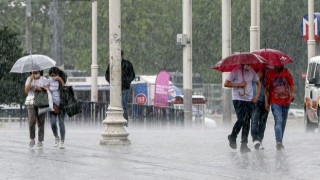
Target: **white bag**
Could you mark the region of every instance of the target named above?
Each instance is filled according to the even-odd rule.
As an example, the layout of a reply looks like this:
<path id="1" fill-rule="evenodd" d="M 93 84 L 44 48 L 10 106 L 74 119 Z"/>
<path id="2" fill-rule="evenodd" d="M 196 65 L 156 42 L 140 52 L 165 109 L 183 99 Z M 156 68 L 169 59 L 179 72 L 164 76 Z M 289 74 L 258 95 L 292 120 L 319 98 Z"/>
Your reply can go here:
<path id="1" fill-rule="evenodd" d="M 25 104 L 26 106 L 30 106 L 34 105 L 34 96 L 27 96 L 26 99 Z"/>
<path id="2" fill-rule="evenodd" d="M 48 104 L 49 102 L 49 108 L 52 110 L 50 111 L 54 111 L 53 105 L 53 101 L 52 96 L 49 90 L 47 90 L 48 96 L 48 102 L 49 100 Z"/>

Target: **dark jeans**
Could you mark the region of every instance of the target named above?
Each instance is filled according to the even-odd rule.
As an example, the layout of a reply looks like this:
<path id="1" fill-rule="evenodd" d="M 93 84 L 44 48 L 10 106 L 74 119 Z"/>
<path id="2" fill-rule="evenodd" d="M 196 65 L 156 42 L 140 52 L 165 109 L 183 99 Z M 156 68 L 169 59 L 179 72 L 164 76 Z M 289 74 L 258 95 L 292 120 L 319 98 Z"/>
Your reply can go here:
<path id="1" fill-rule="evenodd" d="M 123 112 L 123 116 L 128 122 L 128 116 L 127 105 L 129 101 L 130 95 L 130 89 L 125 89 L 127 90 L 122 90 L 122 104 Z"/>
<path id="2" fill-rule="evenodd" d="M 257 141 L 262 142 L 262 141 L 264 137 L 264 133 L 266 128 L 266 124 L 269 112 L 265 108 L 265 102 L 258 101 L 257 103 L 254 103 L 254 108 L 253 115 L 251 123 L 251 133 L 253 141 Z"/>
<path id="3" fill-rule="evenodd" d="M 245 144 L 248 143 L 248 138 L 250 127 L 250 121 L 254 107 L 254 103 L 250 101 L 247 101 L 233 100 L 233 102 L 237 117 L 237 120 L 233 127 L 231 135 L 232 138 L 236 139 L 238 134 L 242 128 L 241 140 L 241 143 Z"/>

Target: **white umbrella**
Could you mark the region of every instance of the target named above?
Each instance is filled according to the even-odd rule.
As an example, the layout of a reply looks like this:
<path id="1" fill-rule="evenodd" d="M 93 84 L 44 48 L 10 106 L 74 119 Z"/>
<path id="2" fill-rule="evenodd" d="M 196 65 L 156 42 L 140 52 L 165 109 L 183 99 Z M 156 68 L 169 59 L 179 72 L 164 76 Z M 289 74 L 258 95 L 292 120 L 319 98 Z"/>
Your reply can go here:
<path id="1" fill-rule="evenodd" d="M 56 62 L 57 61 L 55 61 L 49 57 L 44 55 L 34 54 L 26 56 L 25 56 L 17 60 L 10 71 L 10 72 L 17 73 L 23 73 L 27 72 L 38 71 L 42 70 L 55 66 Z"/>

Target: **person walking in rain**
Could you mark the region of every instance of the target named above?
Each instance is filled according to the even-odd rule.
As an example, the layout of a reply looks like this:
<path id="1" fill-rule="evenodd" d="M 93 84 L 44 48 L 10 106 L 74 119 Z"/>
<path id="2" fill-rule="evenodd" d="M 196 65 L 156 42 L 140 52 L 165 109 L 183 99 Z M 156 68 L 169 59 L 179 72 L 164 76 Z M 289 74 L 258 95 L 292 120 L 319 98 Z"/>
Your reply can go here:
<path id="1" fill-rule="evenodd" d="M 36 129 L 36 123 L 38 127 L 38 142 L 37 144 L 38 148 L 43 148 L 44 134 L 45 114 L 38 114 L 38 108 L 32 104 L 28 104 L 30 105 L 26 105 L 28 113 L 29 132 L 30 140 L 29 147 L 33 148 L 35 144 L 35 139 L 36 133 L 35 135 Z M 44 87 L 47 91 L 49 87 L 47 80 L 43 75 L 43 71 L 33 71 L 29 77 L 27 79 L 25 85 L 25 94 L 26 92 L 28 97 L 34 97 L 35 93 L 36 90 L 40 90 Z"/>
<path id="2" fill-rule="evenodd" d="M 254 104 L 254 108 L 253 115 L 251 123 L 251 134 L 253 142 L 254 147 L 256 150 L 259 149 L 265 149 L 262 145 L 262 141 L 264 137 L 264 133 L 266 128 L 266 124 L 269 112 L 265 107 L 265 97 L 264 93 L 265 90 L 264 85 L 265 75 L 268 69 L 266 68 L 260 68 L 258 72 L 258 76 L 261 84 L 260 92 L 257 103 Z"/>
<path id="3" fill-rule="evenodd" d="M 123 59 L 124 52 L 121 49 L 121 59 L 122 57 L 121 64 L 121 90 L 122 100 L 123 116 L 127 121 L 126 125 L 127 127 L 128 119 L 127 104 L 128 104 L 130 96 L 130 87 L 131 83 L 135 78 L 135 72 L 131 62 L 127 60 Z M 106 79 L 109 84 L 110 82 L 110 69 L 108 64 L 108 66 L 105 75 L 105 79 Z"/>
<path id="4" fill-rule="evenodd" d="M 56 67 L 51 67 L 49 70 L 49 76 L 50 76 L 48 80 L 49 86 L 49 90 L 52 95 L 53 104 L 54 111 L 49 112 L 50 121 L 53 134 L 55 137 L 55 142 L 54 146 L 56 147 L 60 146 L 61 149 L 64 148 L 65 132 L 65 127 L 64 120 L 65 112 L 64 108 L 61 108 L 61 105 L 63 105 L 63 102 L 61 102 L 60 93 L 60 89 L 63 88 L 66 82 L 66 76 L 65 76 L 63 71 Z M 58 134 L 57 119 L 59 119 L 59 124 L 60 138 Z"/>
<path id="5" fill-rule="evenodd" d="M 257 102 L 260 91 L 260 83 L 259 78 L 256 72 L 252 69 L 250 65 L 242 64 L 241 66 L 233 70 L 230 74 L 225 81 L 224 86 L 232 88 L 232 98 L 237 117 L 237 120 L 233 127 L 232 131 L 230 135 L 228 135 L 229 145 L 232 149 L 237 149 L 237 144 L 236 142 L 237 136 L 241 129 L 242 129 L 241 141 L 240 152 L 246 153 L 251 151 L 249 147 L 247 146 L 250 127 L 250 119 L 252 118 L 252 114 L 254 107 L 254 103 Z M 257 84 L 255 97 L 253 94 L 253 82 Z"/>
<path id="6" fill-rule="evenodd" d="M 269 111 L 271 105 L 271 110 L 274 117 L 275 124 L 274 127 L 276 142 L 276 150 L 280 150 L 284 149 L 283 142 L 283 137 L 286 125 L 290 104 L 294 99 L 294 81 L 292 76 L 289 70 L 280 64 L 274 66 L 274 69 L 271 69 L 267 72 L 265 82 L 265 108 Z"/>

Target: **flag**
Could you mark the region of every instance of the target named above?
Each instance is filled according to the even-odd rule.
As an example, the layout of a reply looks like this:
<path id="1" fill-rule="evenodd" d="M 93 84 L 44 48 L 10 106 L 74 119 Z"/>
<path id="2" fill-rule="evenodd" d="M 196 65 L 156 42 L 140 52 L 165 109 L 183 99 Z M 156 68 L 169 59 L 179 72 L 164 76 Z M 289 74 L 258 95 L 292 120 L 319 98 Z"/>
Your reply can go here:
<path id="1" fill-rule="evenodd" d="M 168 98 L 169 94 L 168 93 L 169 85 L 169 81 L 170 75 L 167 71 L 163 70 L 159 72 L 156 78 L 155 85 L 154 103 L 155 106 L 168 106 Z"/>

